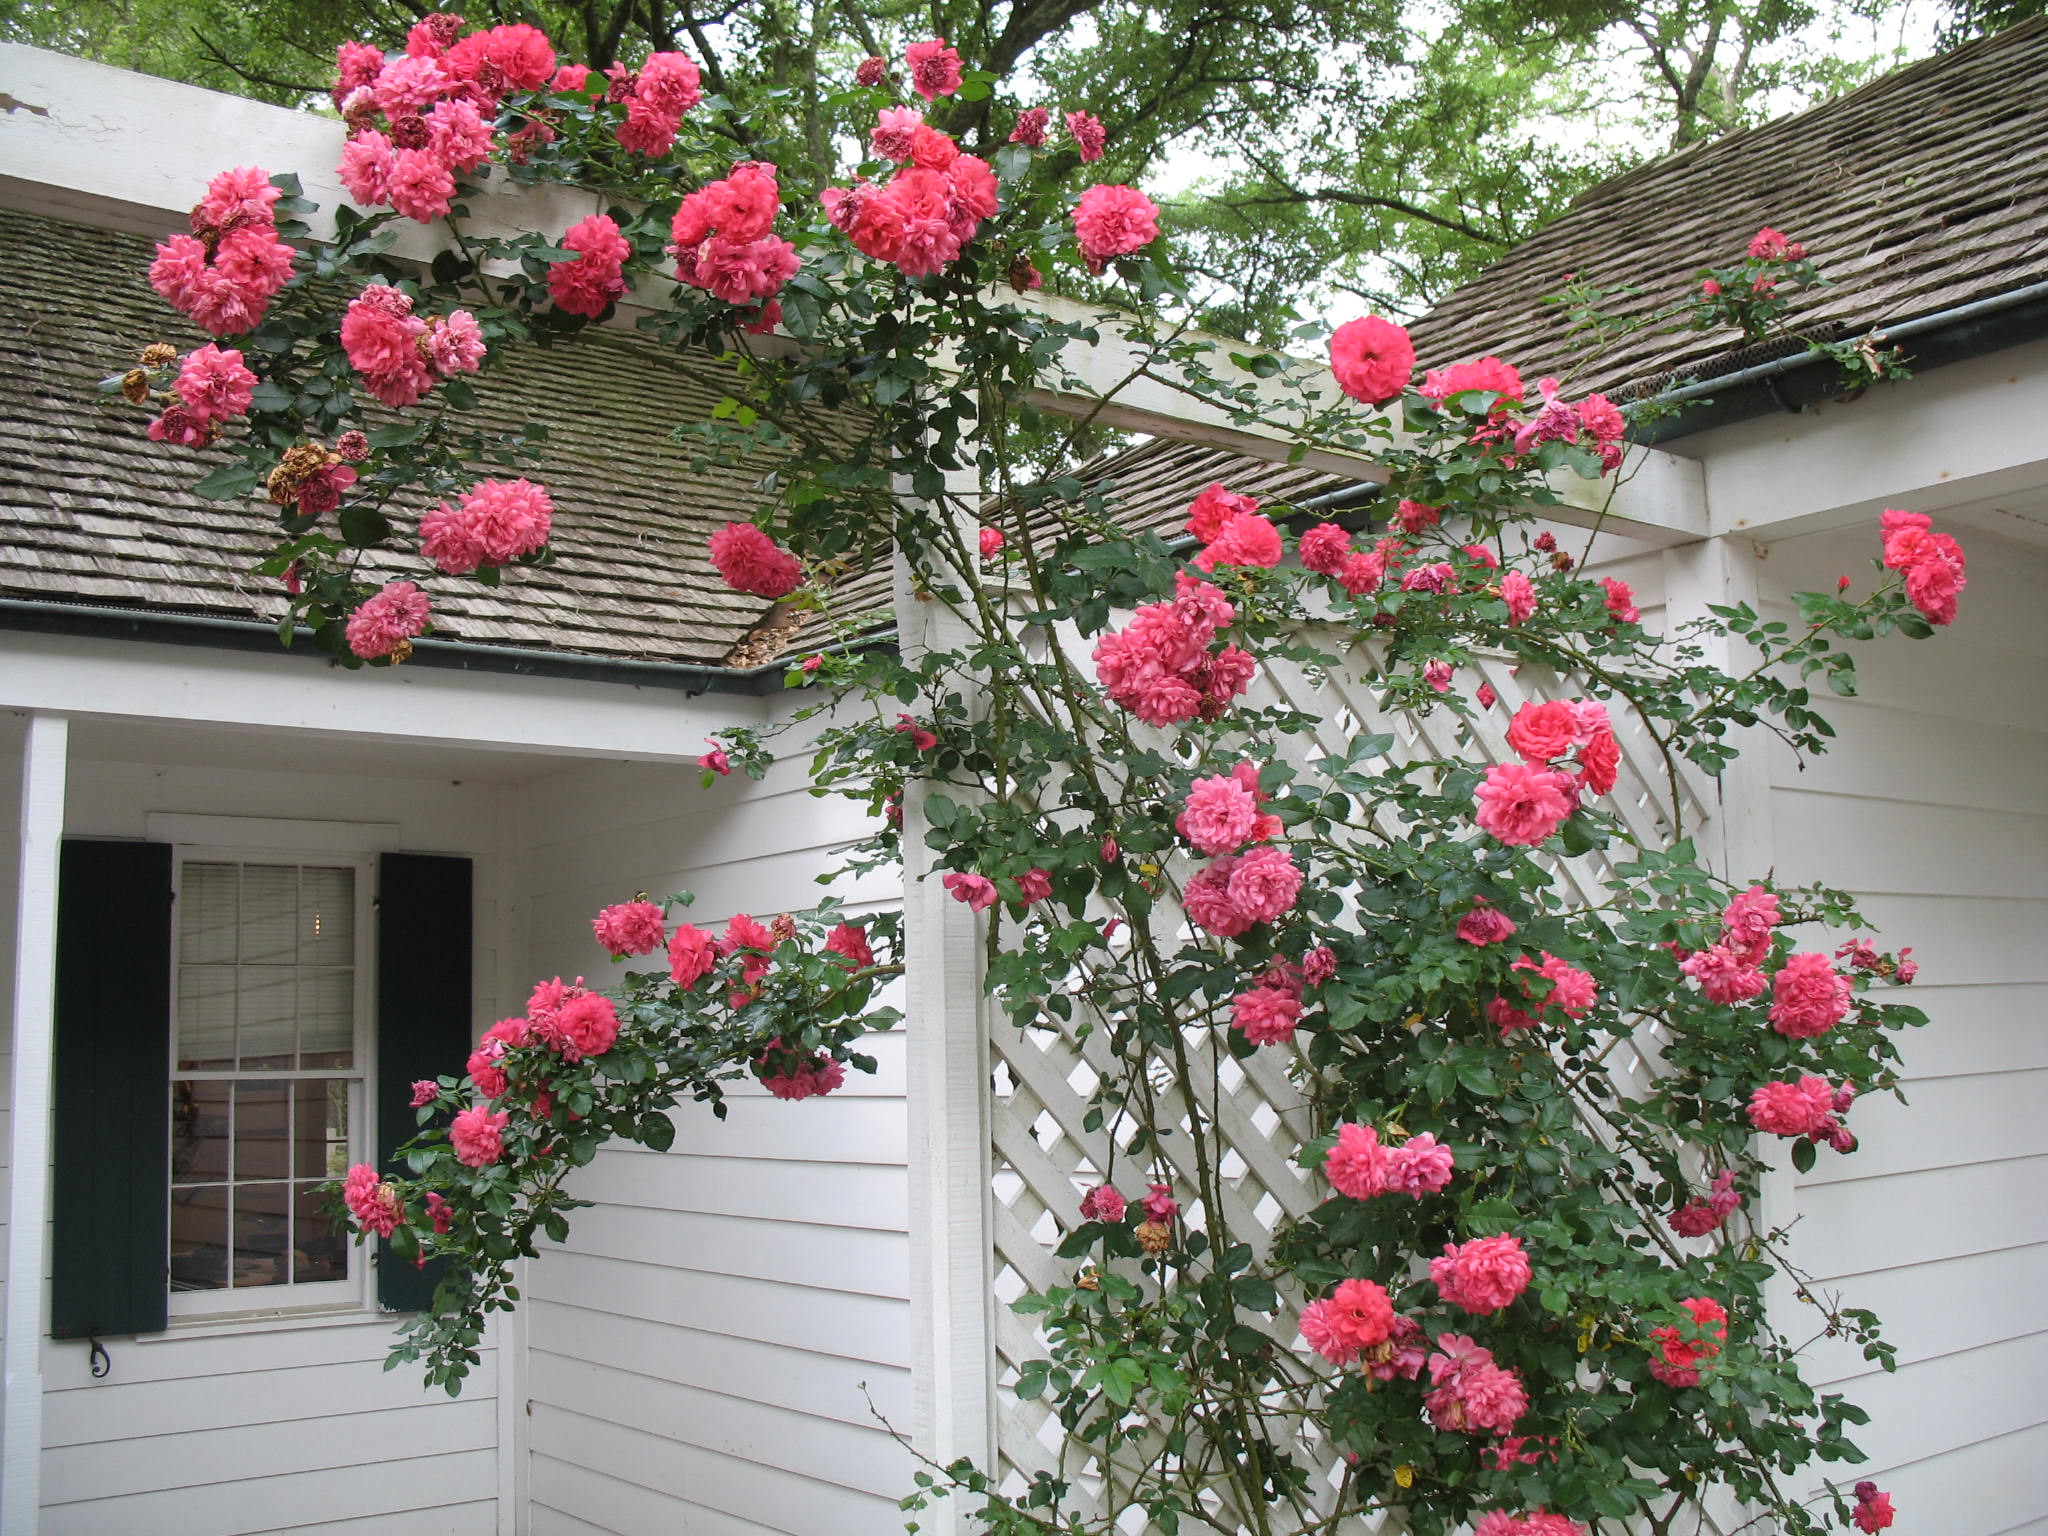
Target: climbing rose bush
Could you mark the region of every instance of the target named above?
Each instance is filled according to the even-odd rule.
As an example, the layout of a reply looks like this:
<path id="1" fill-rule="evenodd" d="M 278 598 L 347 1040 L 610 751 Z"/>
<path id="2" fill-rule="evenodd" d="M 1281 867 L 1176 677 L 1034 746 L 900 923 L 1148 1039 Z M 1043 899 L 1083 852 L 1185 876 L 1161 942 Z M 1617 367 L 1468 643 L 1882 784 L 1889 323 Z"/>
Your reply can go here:
<path id="1" fill-rule="evenodd" d="M 861 64 L 848 90 L 869 157 L 851 184 L 812 188 L 783 173 L 804 151 L 757 135 L 734 164 L 691 60 L 668 52 L 594 76 L 532 28 L 424 18 L 398 58 L 352 42 L 337 60 L 347 207 L 321 226 L 292 176 L 225 171 L 150 271 L 158 292 L 219 340 L 185 354 L 161 345 L 108 386 L 152 410 L 157 440 L 217 454 L 201 494 L 270 500 L 280 537 L 269 562 L 319 646 L 345 663 L 399 664 L 430 625 L 440 578 L 511 584 L 553 555 L 556 491 L 525 473 L 545 430 L 483 415 L 472 383 L 517 343 L 566 341 L 640 294 L 649 335 L 729 361 L 730 394 L 678 434 L 706 458 L 769 465 L 756 513 L 719 529 L 703 554 L 732 592 L 833 618 L 834 578 L 889 554 L 952 638 L 903 651 L 833 645 L 788 670 L 819 733 L 812 775 L 877 813 L 850 870 L 897 863 L 910 837 L 981 942 L 988 1006 L 1026 1036 L 1088 1037 L 1083 1166 L 1050 1199 L 1055 1280 L 1014 1303 L 1041 1342 L 998 1390 L 1049 1414 L 1067 1438 L 1061 1470 L 1012 1486 L 968 1462 L 926 1469 L 907 1506 L 953 1496 L 999 1533 L 1239 1528 L 1275 1536 L 1390 1511 L 1418 1535 L 1587 1536 L 1597 1522 L 1674 1521 L 1722 1487 L 1795 1533 L 1888 1527 L 1892 1501 L 1872 1483 L 1806 1498 L 1814 1462 L 1854 1461 L 1855 1406 L 1807 1386 L 1765 1286 L 1788 1273 L 1820 1325 L 1890 1363 L 1872 1318 L 1806 1288 L 1755 1200 L 1773 1164 L 1854 1154 L 1853 1104 L 1894 1088 L 1914 961 L 1880 948 L 1842 893 L 1703 864 L 1688 785 L 1727 767 L 1745 730 L 1810 754 L 1830 739 L 1808 688 L 1854 689 L 1853 643 L 1955 622 L 1967 561 L 1925 515 L 1890 510 L 1872 531 L 1868 591 L 1798 595 L 1783 618 L 1736 606 L 1654 635 L 1623 580 L 1589 573 L 1542 518 L 1558 473 L 1614 484 L 1631 426 L 1614 402 L 1487 355 L 1426 372 L 1401 326 L 1372 316 L 1336 330 L 1325 371 L 1186 338 L 1157 205 L 1134 187 L 1059 182 L 1043 104 L 963 146 L 944 104 L 990 88 L 943 38 Z M 625 964 L 605 986 L 555 976 L 412 1097 L 420 1129 L 390 1173 L 351 1168 L 336 1198 L 391 1262 L 441 1265 L 433 1309 L 408 1322 L 398 1354 L 453 1391 L 476 1361 L 487 1316 L 516 1304 L 513 1264 L 568 1236 L 578 1169 L 615 1137 L 667 1148 L 678 1120 L 748 1080 L 800 1118 L 872 1064 L 859 1042 L 897 1020 L 882 991 L 903 966 L 900 918 L 823 908 L 696 926 L 687 896 L 622 893 L 592 917 L 591 957 Z M 1345 519 L 1218 482 L 1165 531 L 1135 534 L 1114 481 L 1026 469 L 1010 424 L 1106 328 L 1172 386 L 1244 427 L 1379 464 L 1387 483 Z M 452 239 L 421 266 L 390 258 L 398 224 L 454 222 L 484 179 L 608 181 L 621 194 L 566 229 Z M 1278 1144 L 1306 1193 L 1271 1221 L 1246 1213 L 1226 1081 L 1249 1070 L 1291 1084 Z M 1742 306 L 1694 295 L 1686 324 L 1756 326 L 1814 260 L 1788 238 L 1758 239 Z M 731 729 L 706 742 L 701 782 L 766 771 L 772 733 Z M 1028 299 L 1043 265 L 1118 309 L 1067 320 Z M 1085 165 L 1106 150 L 1093 114 L 1063 105 L 1064 132 Z M 1319 684 L 1343 678 L 1373 700 L 1350 715 L 1312 707 Z M 418 558 L 416 580 L 361 575 L 363 553 Z M 1732 673 L 1705 658 L 1731 636 L 1751 658 Z"/>

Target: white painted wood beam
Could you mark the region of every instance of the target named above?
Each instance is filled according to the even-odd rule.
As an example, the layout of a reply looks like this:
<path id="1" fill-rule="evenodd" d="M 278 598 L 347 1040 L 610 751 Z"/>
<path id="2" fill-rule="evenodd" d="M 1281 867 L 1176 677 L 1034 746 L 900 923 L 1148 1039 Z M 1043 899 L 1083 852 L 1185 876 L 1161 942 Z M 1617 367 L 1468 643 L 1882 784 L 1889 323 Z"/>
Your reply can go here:
<path id="1" fill-rule="evenodd" d="M 33 1536 L 39 1525 L 43 1392 L 41 1353 L 47 1325 L 46 1260 L 50 1196 L 51 1118 L 58 870 L 65 811 L 68 723 L 61 715 L 38 714 L 29 721 L 23 748 L 13 996 L 12 1070 L 4 1345 L 0 1343 L 0 1369 L 4 1369 L 4 1427 L 0 1427 L 0 1532 L 7 1536 Z"/>
<path id="2" fill-rule="evenodd" d="M 348 200 L 335 172 L 346 130 L 337 119 L 263 104 L 18 45 L 0 45 L 0 85 L 20 104 L 0 118 L 0 203 L 33 213 L 156 235 L 181 222 L 214 173 L 237 160 L 298 173 L 306 196 L 322 207 L 305 218 L 317 239 L 332 236 L 334 207 Z M 1230 353 L 1260 350 L 1231 340 L 1190 333 L 1174 345 L 1195 350 L 1217 378 L 1256 389 L 1266 421 L 1250 421 L 1143 368 L 1153 351 L 1119 323 L 1117 311 L 1056 296 L 1005 294 L 1002 298 L 1059 320 L 1092 323 L 1101 335 L 1096 345 L 1067 347 L 1031 403 L 1052 414 L 1099 419 L 1104 424 L 1382 484 L 1389 473 L 1370 453 L 1297 447 L 1299 423 L 1315 411 L 1335 407 L 1366 414 L 1343 396 L 1321 364 L 1296 359 L 1276 380 L 1264 380 L 1230 362 Z M 1590 520 L 1589 501 L 1599 498 L 1604 527 L 1662 546 L 1705 535 L 1685 488 L 1693 471 L 1670 455 L 1650 449 L 1638 476 L 1609 499 L 1607 484 L 1571 480 L 1563 520 Z M 509 236 L 536 229 L 557 234 L 607 201 L 593 192 L 550 185 L 518 187 L 496 174 L 466 198 L 470 226 L 481 234 Z M 446 243 L 442 228 L 400 222 L 394 257 L 425 262 Z M 659 302 L 659 282 L 636 297 L 649 305 Z"/>
<path id="3" fill-rule="evenodd" d="M 1873 387 L 1854 400 L 1737 423 L 1688 440 L 1704 457 L 1711 532 L 1766 542 L 1870 522 L 1887 506 L 1931 513 L 2025 497 L 2048 484 L 2048 341 L 2039 341 L 1943 367 L 1899 384 Z"/>
<path id="4" fill-rule="evenodd" d="M 676 689 L 409 667 L 350 673 L 279 652 L 213 652 L 197 667 L 193 648 L 132 641 L 0 633 L 0 708 L 265 730 L 304 731 L 343 739 L 438 746 L 463 745 L 581 758 L 606 757 L 645 762 L 693 763 L 702 752 L 704 735 L 729 726 L 762 722 L 774 699 L 725 694 L 685 695 Z"/>

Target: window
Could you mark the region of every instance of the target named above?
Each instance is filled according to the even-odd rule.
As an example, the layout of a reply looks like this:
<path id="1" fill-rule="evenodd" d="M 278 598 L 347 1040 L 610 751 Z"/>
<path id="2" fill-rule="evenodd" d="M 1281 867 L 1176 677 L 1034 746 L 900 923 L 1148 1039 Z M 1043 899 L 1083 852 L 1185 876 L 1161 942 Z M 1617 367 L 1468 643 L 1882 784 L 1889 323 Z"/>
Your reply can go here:
<path id="1" fill-rule="evenodd" d="M 466 856 L 398 851 L 398 825 L 147 813 L 148 840 L 67 837 L 60 853 L 53 1076 L 51 1337 L 63 1340 L 154 1334 L 176 1318 L 243 1318 L 284 1309 L 367 1306 L 402 1312 L 426 1306 L 438 1274 L 351 1244 L 346 1227 L 329 1219 L 317 1188 L 355 1161 L 385 1165 L 414 1128 L 410 1081 L 452 1070 L 472 1048 L 473 868 Z"/>
<path id="2" fill-rule="evenodd" d="M 170 1075 L 169 1279 L 172 1315 L 358 1300 L 357 1255 L 345 1226 L 330 1215 L 322 1186 L 365 1155 L 367 869 L 362 862 L 321 858 L 289 862 L 183 848 L 177 867 Z"/>

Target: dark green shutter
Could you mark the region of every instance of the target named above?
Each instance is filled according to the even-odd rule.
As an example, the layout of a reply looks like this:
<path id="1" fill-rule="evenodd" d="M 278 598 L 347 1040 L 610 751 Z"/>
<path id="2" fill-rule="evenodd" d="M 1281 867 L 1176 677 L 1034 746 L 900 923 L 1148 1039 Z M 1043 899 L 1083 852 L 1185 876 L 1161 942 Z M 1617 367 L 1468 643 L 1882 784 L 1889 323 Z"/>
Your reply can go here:
<path id="1" fill-rule="evenodd" d="M 161 1331 L 166 1323 L 168 1257 L 169 1099 L 172 848 L 166 843 L 66 840 L 60 852 L 53 1083 L 53 1228 L 52 1337 L 109 1337 Z"/>
<path id="2" fill-rule="evenodd" d="M 411 1106 L 413 1081 L 461 1071 L 473 1044 L 471 1009 L 473 867 L 467 858 L 389 852 L 380 858 L 377 915 L 378 957 L 377 1063 L 375 1097 L 380 1160 L 385 1172 L 403 1175 L 411 1172 L 392 1154 L 417 1131 L 417 1113 Z M 422 1269 L 394 1257 L 382 1243 L 378 1257 L 378 1299 L 387 1311 L 419 1311 L 427 1307 L 443 1266 L 437 1262 Z"/>

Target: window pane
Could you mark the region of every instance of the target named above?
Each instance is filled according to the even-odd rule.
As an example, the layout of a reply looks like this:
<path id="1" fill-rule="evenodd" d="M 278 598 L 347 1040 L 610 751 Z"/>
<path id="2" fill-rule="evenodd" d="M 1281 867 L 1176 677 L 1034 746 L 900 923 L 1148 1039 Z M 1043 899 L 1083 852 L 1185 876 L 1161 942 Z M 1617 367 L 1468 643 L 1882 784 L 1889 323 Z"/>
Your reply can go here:
<path id="1" fill-rule="evenodd" d="M 348 966 L 354 960 L 355 872 L 352 868 L 307 867 L 300 870 L 298 960 L 301 965 Z"/>
<path id="2" fill-rule="evenodd" d="M 188 963 L 180 966 L 177 1032 L 178 1039 L 177 1062 L 179 1070 L 230 1070 L 235 1064 L 236 969 L 230 965 Z"/>
<path id="3" fill-rule="evenodd" d="M 347 1279 L 347 1237 L 345 1231 L 335 1225 L 325 1210 L 327 1197 L 318 1186 L 294 1185 L 293 1281 L 298 1283 Z"/>
<path id="4" fill-rule="evenodd" d="M 231 1084 L 215 1081 L 181 1081 L 172 1083 L 172 1175 L 175 1183 L 190 1183 L 225 1180 L 228 1175 L 229 1100 Z"/>
<path id="5" fill-rule="evenodd" d="M 291 964 L 295 961 L 299 901 L 298 884 L 299 872 L 295 866 L 242 865 L 240 936 L 239 954 L 243 963 Z"/>
<path id="6" fill-rule="evenodd" d="M 288 968 L 244 965 L 240 968 L 238 1009 L 240 1066 L 244 1070 L 289 1070 L 293 1064 L 297 987 L 296 973 Z"/>
<path id="7" fill-rule="evenodd" d="M 288 1114 L 289 1110 L 288 1083 L 240 1081 L 234 1084 L 235 1094 L 233 1177 L 238 1184 L 251 1179 L 275 1179 L 289 1176 Z"/>
<path id="8" fill-rule="evenodd" d="M 238 865 L 187 863 L 183 867 L 176 906 L 180 939 L 179 952 L 181 964 L 232 963 L 236 958 Z"/>
<path id="9" fill-rule="evenodd" d="M 301 971 L 298 986 L 298 1027 L 299 1065 L 301 1069 L 345 1068 L 353 1065 L 354 999 L 354 979 L 352 971 L 346 970 Z"/>
<path id="10" fill-rule="evenodd" d="M 180 1188 L 173 1192 L 171 1211 L 171 1290 L 176 1291 L 219 1289 L 227 1285 L 228 1263 L 227 1227 L 228 1201 L 225 1185 Z"/>
<path id="11" fill-rule="evenodd" d="M 291 1171 L 293 1178 L 318 1180 L 345 1175 L 347 1164 L 347 1083 L 338 1081 L 300 1081 L 293 1084 L 295 1096 L 293 1129 L 294 1165 Z"/>
<path id="12" fill-rule="evenodd" d="M 283 1183 L 236 1184 L 233 1215 L 234 1240 L 231 1284 L 238 1288 L 288 1283 L 289 1278 L 288 1249 L 288 1199 L 291 1186 Z"/>

